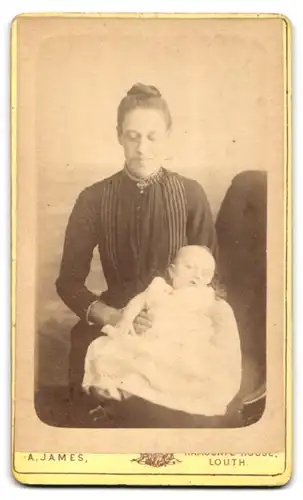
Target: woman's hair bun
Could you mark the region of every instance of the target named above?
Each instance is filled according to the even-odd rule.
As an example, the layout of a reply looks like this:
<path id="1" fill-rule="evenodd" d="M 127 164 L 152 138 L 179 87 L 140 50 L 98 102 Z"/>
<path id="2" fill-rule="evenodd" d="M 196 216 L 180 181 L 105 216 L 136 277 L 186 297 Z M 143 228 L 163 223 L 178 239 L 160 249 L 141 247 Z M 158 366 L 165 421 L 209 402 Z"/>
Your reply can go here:
<path id="1" fill-rule="evenodd" d="M 147 85 L 140 83 L 136 83 L 127 93 L 128 96 L 135 96 L 144 98 L 161 97 L 161 93 L 160 92 L 155 86 L 151 85 Z"/>
<path id="2" fill-rule="evenodd" d="M 152 85 L 148 85 L 138 82 L 132 86 L 125 97 L 121 101 L 118 107 L 117 116 L 117 130 L 120 135 L 122 131 L 122 125 L 126 114 L 135 109 L 140 108 L 153 109 L 160 110 L 163 114 L 166 124 L 168 130 L 171 127 L 172 121 L 168 106 L 157 87 Z"/>

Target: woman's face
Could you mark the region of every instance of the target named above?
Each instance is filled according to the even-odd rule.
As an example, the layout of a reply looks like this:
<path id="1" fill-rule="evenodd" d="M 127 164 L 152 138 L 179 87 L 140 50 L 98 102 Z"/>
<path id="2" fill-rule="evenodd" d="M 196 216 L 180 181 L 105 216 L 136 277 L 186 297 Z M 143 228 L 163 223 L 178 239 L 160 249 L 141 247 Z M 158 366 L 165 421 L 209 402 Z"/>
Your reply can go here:
<path id="1" fill-rule="evenodd" d="M 124 150 L 125 159 L 130 173 L 139 178 L 145 178 L 158 170 L 165 156 L 165 151 L 167 143 L 168 132 L 164 116 L 160 110 L 149 108 L 138 108 L 129 112 L 125 115 L 119 140 Z"/>

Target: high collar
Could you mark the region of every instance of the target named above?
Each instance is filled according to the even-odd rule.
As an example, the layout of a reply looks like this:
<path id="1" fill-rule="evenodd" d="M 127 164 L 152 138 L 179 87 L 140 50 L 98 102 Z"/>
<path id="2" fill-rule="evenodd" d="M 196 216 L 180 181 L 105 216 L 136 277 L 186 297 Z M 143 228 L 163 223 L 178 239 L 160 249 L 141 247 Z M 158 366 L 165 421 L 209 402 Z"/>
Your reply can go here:
<path id="1" fill-rule="evenodd" d="M 126 165 L 125 164 L 123 172 L 126 176 L 132 181 L 134 182 L 140 191 L 142 191 L 147 187 L 151 185 L 159 183 L 162 179 L 164 175 L 164 171 L 163 167 L 161 167 L 155 172 L 150 175 L 146 178 L 138 178 L 134 176 L 134 175 L 130 173 Z"/>

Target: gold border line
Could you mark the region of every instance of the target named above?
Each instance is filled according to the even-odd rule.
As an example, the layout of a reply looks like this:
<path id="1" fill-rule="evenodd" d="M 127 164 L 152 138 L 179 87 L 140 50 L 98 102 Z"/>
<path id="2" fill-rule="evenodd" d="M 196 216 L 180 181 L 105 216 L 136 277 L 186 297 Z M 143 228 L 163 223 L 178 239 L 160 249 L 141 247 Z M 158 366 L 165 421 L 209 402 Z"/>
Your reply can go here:
<path id="1" fill-rule="evenodd" d="M 286 221 L 285 236 L 285 258 L 286 262 L 285 271 L 286 276 L 285 285 L 285 292 L 286 296 L 285 307 L 285 333 L 286 365 L 285 369 L 286 379 L 285 389 L 286 393 L 286 435 L 287 444 L 286 455 L 286 467 L 283 476 L 285 484 L 291 478 L 292 468 L 293 434 L 293 410 L 292 406 L 293 396 L 293 379 L 292 374 L 293 344 L 292 337 L 293 333 L 292 316 L 292 310 L 293 306 L 292 297 L 292 199 L 292 67 L 291 63 L 292 59 L 292 27 L 289 19 L 284 17 L 286 28 L 284 34 L 284 46 L 285 50 L 284 59 L 285 87 L 284 91 L 285 107 L 286 106 L 284 131 L 286 156 L 285 163 L 286 184 L 285 191 L 285 217 Z"/>
<path id="2" fill-rule="evenodd" d="M 10 83 L 10 130 L 11 136 L 10 140 L 11 172 L 11 184 L 10 188 L 11 196 L 11 291 L 12 295 L 11 300 L 11 437 L 12 457 L 14 452 L 15 432 L 15 365 L 16 361 L 15 357 L 16 353 L 15 345 L 16 341 L 16 259 L 17 247 L 16 243 L 17 233 L 17 22 L 15 21 L 11 24 L 10 43 L 11 68 Z M 13 470 L 13 462 L 11 465 Z"/>
<path id="3" fill-rule="evenodd" d="M 136 12 L 132 13 L 126 12 L 107 12 L 103 13 L 99 12 L 51 12 L 35 12 L 31 13 L 21 13 L 16 16 L 12 22 L 16 20 L 20 17 L 34 18 L 39 17 L 81 18 L 116 18 L 120 19 L 131 18 L 145 18 L 149 19 L 153 18 L 158 19 L 217 19 L 234 19 L 232 18 L 254 19 L 258 18 L 263 19 L 279 18 L 285 21 L 290 26 L 291 22 L 284 14 L 276 13 L 174 13 Z"/>
<path id="4" fill-rule="evenodd" d="M 146 477 L 123 475 L 115 478 L 108 475 L 101 476 L 85 474 L 78 475 L 60 474 L 25 474 L 17 472 L 12 465 L 13 474 L 16 480 L 25 484 L 81 484 L 116 485 L 120 484 L 147 485 L 185 485 L 194 486 L 198 485 L 245 486 L 278 486 L 286 484 L 291 477 L 292 463 L 292 347 L 292 207 L 292 127 L 291 64 L 292 58 L 291 23 L 289 19 L 282 14 L 248 13 L 217 13 L 213 14 L 191 13 L 65 13 L 56 12 L 51 13 L 27 13 L 16 15 L 11 24 L 11 83 L 10 87 L 11 117 L 11 256 L 12 260 L 11 275 L 12 300 L 11 307 L 11 359 L 11 390 L 12 400 L 11 404 L 12 434 L 11 442 L 12 448 L 12 457 L 14 457 L 15 429 L 15 414 L 16 316 L 17 214 L 17 92 L 18 71 L 17 34 L 18 19 L 25 18 L 49 17 L 64 18 L 101 18 L 136 19 L 141 18 L 154 19 L 280 19 L 285 22 L 285 29 L 283 33 L 284 65 L 284 104 L 285 108 L 284 131 L 285 163 L 284 169 L 285 175 L 284 204 L 285 224 L 284 228 L 285 240 L 285 330 L 284 345 L 286 350 L 285 359 L 286 442 L 286 448 L 285 452 L 286 466 L 283 473 L 275 476 L 270 475 L 249 477 L 243 475 L 225 476 L 219 476 L 215 473 L 211 476 L 196 475 L 188 476 L 177 476 L 161 475 Z"/>

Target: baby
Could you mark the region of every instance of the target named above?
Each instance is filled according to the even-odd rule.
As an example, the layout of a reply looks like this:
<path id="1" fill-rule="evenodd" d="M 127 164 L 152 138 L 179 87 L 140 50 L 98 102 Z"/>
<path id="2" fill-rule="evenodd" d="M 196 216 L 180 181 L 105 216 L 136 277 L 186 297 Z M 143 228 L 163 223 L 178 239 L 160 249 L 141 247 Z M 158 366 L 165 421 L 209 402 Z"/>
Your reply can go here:
<path id="1" fill-rule="evenodd" d="M 197 408 L 192 399 L 199 399 L 198 408 L 205 386 L 205 381 L 209 379 L 214 370 L 214 359 L 218 360 L 218 355 L 221 347 L 218 335 L 223 304 L 228 308 L 226 329 L 231 322 L 230 308 L 225 302 L 216 299 L 214 290 L 211 285 L 215 270 L 215 262 L 208 248 L 197 246 L 187 246 L 181 248 L 177 254 L 173 264 L 168 269 L 168 282 L 159 277 L 155 278 L 144 292 L 134 297 L 124 309 L 121 320 L 115 327 L 106 324 L 102 331 L 108 335 L 107 339 L 103 337 L 96 339 L 88 349 L 83 387 L 86 391 L 92 386 L 108 390 L 112 398 L 120 399 L 122 390 L 178 409 Z M 143 309 L 148 309 L 153 315 L 152 327 L 142 336 L 136 335 L 133 324 L 136 317 Z M 232 327 L 235 333 L 236 326 L 232 314 Z M 237 392 L 239 382 L 237 378 L 234 391 Z M 229 356 L 227 351 L 223 356 Z"/>
<path id="2" fill-rule="evenodd" d="M 150 310 L 154 318 L 152 328 L 144 335 L 145 339 L 151 339 L 167 337 L 178 338 L 178 333 L 184 336 L 180 323 L 177 332 L 171 326 L 172 317 L 178 317 L 178 321 L 185 319 L 187 331 L 195 314 L 199 314 L 199 320 L 204 315 L 209 327 L 210 321 L 208 315 L 215 298 L 214 290 L 210 285 L 214 275 L 215 267 L 215 262 L 209 250 L 205 247 L 192 245 L 180 248 L 174 262 L 168 269 L 169 285 L 162 277 L 156 277 L 144 292 L 134 297 L 124 309 L 121 320 L 115 327 L 105 326 L 102 331 L 115 338 L 130 334 L 135 335 L 133 323 L 138 314 L 144 309 Z"/>

